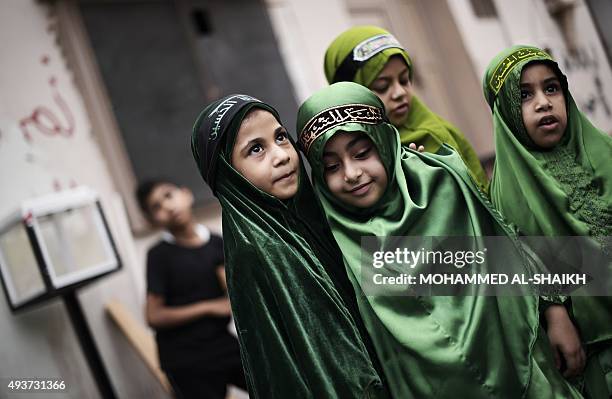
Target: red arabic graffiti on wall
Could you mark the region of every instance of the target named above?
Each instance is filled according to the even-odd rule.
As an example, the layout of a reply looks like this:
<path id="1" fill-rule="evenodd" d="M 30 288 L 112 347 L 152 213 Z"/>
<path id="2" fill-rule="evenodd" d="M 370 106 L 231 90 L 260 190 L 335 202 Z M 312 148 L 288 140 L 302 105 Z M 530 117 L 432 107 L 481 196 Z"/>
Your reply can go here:
<path id="1" fill-rule="evenodd" d="M 43 105 L 36 106 L 30 114 L 20 119 L 19 125 L 24 138 L 29 142 L 33 141 L 34 137 L 33 133 L 37 131 L 42 134 L 48 136 L 59 136 L 67 138 L 73 136 L 75 129 L 75 118 L 70 108 L 60 93 L 57 84 L 57 78 L 52 75 L 48 82 L 50 87 L 53 92 L 53 100 L 59 112 L 55 112 L 50 108 Z M 41 58 L 41 63 L 46 66 L 50 63 L 50 58 L 46 55 Z"/>

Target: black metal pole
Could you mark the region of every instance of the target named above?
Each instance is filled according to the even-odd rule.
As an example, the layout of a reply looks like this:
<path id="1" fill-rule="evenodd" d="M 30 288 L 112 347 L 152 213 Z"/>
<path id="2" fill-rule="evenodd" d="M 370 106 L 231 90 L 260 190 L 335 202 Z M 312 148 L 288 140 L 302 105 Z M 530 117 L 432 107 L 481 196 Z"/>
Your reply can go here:
<path id="1" fill-rule="evenodd" d="M 82 350 L 87 360 L 91 372 L 96 382 L 99 391 L 103 399 L 115 399 L 117 398 L 99 352 L 95 343 L 79 301 L 74 289 L 62 295 L 62 298 L 68 311 L 74 330 L 77 336 Z"/>

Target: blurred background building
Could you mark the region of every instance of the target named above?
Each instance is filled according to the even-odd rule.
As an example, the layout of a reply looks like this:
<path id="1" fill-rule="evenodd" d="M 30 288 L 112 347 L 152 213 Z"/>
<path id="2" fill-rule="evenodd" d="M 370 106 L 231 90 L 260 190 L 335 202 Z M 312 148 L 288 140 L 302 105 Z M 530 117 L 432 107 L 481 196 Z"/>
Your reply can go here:
<path id="1" fill-rule="evenodd" d="M 416 91 L 432 109 L 460 127 L 483 160 L 490 165 L 494 155 L 491 116 L 482 94 L 481 78 L 489 61 L 498 52 L 513 44 L 531 44 L 547 49 L 559 62 L 578 105 L 594 124 L 608 133 L 612 132 L 612 7 L 610 0 L 225 0 L 58 0 L 54 1 L 2 0 L 0 10 L 0 218 L 28 198 L 86 184 L 99 193 L 124 266 L 121 271 L 79 291 L 79 296 L 116 393 L 121 398 L 164 398 L 168 395 L 121 331 L 108 317 L 104 305 L 114 300 L 122 304 L 144 329 L 145 251 L 158 235 L 144 224 L 132 194 L 139 180 L 163 176 L 190 187 L 197 195 L 197 217 L 220 233 L 220 208 L 203 183 L 192 160 L 189 143 L 192 124 L 205 104 L 223 95 L 242 91 L 276 106 L 290 131 L 294 131 L 297 106 L 316 90 L 326 85 L 322 67 L 325 49 L 335 36 L 355 24 L 375 24 L 391 30 L 404 45 L 413 59 Z M 100 397 L 61 302 L 55 301 L 13 315 L 4 296 L 0 296 L 0 377 L 61 377 L 67 381 L 68 393 L 50 397 L 93 398 Z"/>

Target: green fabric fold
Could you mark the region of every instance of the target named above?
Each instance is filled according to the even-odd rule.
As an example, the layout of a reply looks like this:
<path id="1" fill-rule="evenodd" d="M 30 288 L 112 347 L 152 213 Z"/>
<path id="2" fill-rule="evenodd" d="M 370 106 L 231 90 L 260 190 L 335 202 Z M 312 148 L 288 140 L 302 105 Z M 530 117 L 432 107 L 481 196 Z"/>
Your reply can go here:
<path id="1" fill-rule="evenodd" d="M 510 228 L 470 177 L 463 161 L 451 147 L 443 145 L 437 154 L 421 153 L 402 147 L 396 129 L 388 123 L 369 125 L 349 121 L 321 132 L 309 148 L 308 158 L 312 167 L 313 184 L 322 204 L 335 238 L 343 252 L 344 260 L 359 300 L 360 311 L 373 340 L 393 396 L 399 398 L 513 398 L 581 398 L 580 394 L 562 378 L 551 359 L 550 345 L 539 323 L 538 298 L 531 296 L 502 297 L 472 296 L 364 296 L 360 278 L 362 259 L 361 238 L 365 236 L 460 236 L 464 237 L 507 236 L 517 244 L 509 247 L 506 257 L 520 262 L 527 273 L 538 268 L 522 250 Z M 389 183 L 385 193 L 375 205 L 368 209 L 349 208 L 334 197 L 325 184 L 322 155 L 327 140 L 340 131 L 364 133 L 375 143 L 386 170 Z M 360 85 L 344 82 L 334 84 L 314 94 L 301 106 L 298 116 L 298 133 L 319 111 L 345 104 L 362 104 L 382 108 L 382 103 L 374 94 Z"/>
<path id="2" fill-rule="evenodd" d="M 299 190 L 291 200 L 282 201 L 258 189 L 233 168 L 230 163 L 232 145 L 246 110 L 229 123 L 217 158 L 215 192 L 221 204 L 227 284 L 251 398 L 388 398 L 376 368 L 378 361 L 372 361 L 368 352 L 369 342 L 359 315 L 355 296 L 343 266 L 339 251 L 333 239 L 307 177 L 304 167 L 300 165 Z M 202 148 L 201 140 L 209 140 L 209 133 L 201 131 L 202 122 L 217 105 L 217 101 L 207 107 L 196 122 L 192 137 L 192 149 Z M 193 150 L 194 156 L 203 176 L 206 165 L 202 163 L 198 151 Z M 270 111 L 278 118 L 276 111 L 263 103 L 252 105 Z"/>

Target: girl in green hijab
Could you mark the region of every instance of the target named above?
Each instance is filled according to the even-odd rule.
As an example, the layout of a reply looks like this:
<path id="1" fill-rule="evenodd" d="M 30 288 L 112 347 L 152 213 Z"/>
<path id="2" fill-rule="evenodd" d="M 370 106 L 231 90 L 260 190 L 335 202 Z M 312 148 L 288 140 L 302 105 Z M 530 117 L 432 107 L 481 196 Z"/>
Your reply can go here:
<path id="1" fill-rule="evenodd" d="M 445 142 L 457 151 L 468 167 L 471 175 L 481 188 L 486 189 L 489 181 L 472 146 L 458 128 L 431 111 L 413 92 L 411 80 L 412 76 L 412 63 L 408 54 L 398 41 L 386 30 L 373 26 L 358 26 L 345 31 L 332 42 L 326 51 L 324 63 L 325 75 L 330 84 L 342 81 L 353 81 L 369 88 L 383 101 L 388 119 L 399 130 L 401 142 L 406 145 L 413 143 L 424 146 L 425 151 L 436 153 Z"/>
<path id="2" fill-rule="evenodd" d="M 593 126 L 577 106 L 569 90 L 566 78 L 552 58 L 539 48 L 528 46 L 514 46 L 503 51 L 492 60 L 483 79 L 484 94 L 493 112 L 496 158 L 491 187 L 491 197 L 496 207 L 527 236 L 589 236 L 608 257 L 612 250 L 610 238 L 612 231 L 612 138 Z M 571 301 L 573 313 L 589 358 L 585 372 L 586 394 L 591 397 L 607 397 L 612 394 L 612 297 L 596 297 L 574 296 Z M 607 374 L 607 387 L 602 378 L 602 372 Z"/>
<path id="3" fill-rule="evenodd" d="M 265 103 L 247 95 L 231 95 L 212 103 L 203 110 L 194 125 L 191 144 L 194 158 L 201 174 L 221 203 L 224 245 L 228 290 L 241 349 L 250 398 L 335 398 L 384 398 L 388 397 L 367 349 L 370 345 L 357 309 L 356 299 L 342 263 L 340 253 L 333 240 L 294 146 L 276 111 Z"/>
<path id="4" fill-rule="evenodd" d="M 580 394 L 566 382 L 555 368 L 547 338 L 539 324 L 539 298 L 535 296 L 487 296 L 475 294 L 468 296 L 392 296 L 394 288 L 389 288 L 388 294 L 366 295 L 361 265 L 373 264 L 361 250 L 361 237 L 438 237 L 445 236 L 468 237 L 505 236 L 511 242 L 496 259 L 512 259 L 527 273 L 537 267 L 516 242 L 513 230 L 506 225 L 498 212 L 493 209 L 485 194 L 473 183 L 461 158 L 448 146 L 442 146 L 437 154 L 420 153 L 401 146 L 397 130 L 385 119 L 382 101 L 368 89 L 355 83 L 340 82 L 314 93 L 298 110 L 298 127 L 300 145 L 312 167 L 313 183 L 335 238 L 343 252 L 344 260 L 357 296 L 362 317 L 371 336 L 393 396 L 397 398 L 581 398 Z M 493 265 L 485 263 L 481 273 L 491 272 Z"/>

